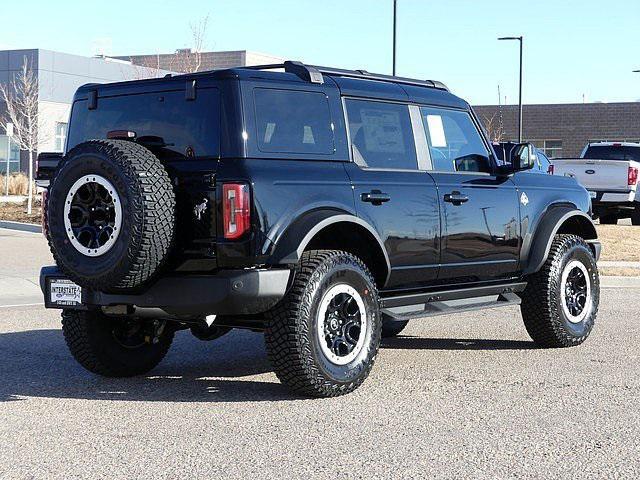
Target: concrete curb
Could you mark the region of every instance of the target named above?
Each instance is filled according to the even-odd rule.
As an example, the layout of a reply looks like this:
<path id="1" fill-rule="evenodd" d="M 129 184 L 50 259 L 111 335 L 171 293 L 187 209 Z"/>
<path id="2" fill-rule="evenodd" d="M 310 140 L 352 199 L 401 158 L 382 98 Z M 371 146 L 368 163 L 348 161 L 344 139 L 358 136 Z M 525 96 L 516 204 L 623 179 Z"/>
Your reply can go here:
<path id="1" fill-rule="evenodd" d="M 10 229 L 12 230 L 28 232 L 33 233 L 42 233 L 42 229 L 41 225 L 35 224 L 26 223 L 0 220 L 0 228 Z"/>

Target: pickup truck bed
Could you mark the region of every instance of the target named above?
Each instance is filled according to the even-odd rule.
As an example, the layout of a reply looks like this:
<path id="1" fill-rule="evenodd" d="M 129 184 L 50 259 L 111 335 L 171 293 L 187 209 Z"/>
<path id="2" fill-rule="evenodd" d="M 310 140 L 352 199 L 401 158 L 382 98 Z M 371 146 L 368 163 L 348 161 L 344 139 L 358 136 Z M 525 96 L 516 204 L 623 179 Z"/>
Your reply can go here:
<path id="1" fill-rule="evenodd" d="M 573 177 L 589 191 L 591 197 L 594 217 L 600 218 L 601 223 L 616 223 L 619 218 L 631 218 L 634 225 L 640 225 L 640 196 L 637 189 L 638 179 L 638 173 L 640 169 L 640 144 L 630 143 L 602 143 L 588 144 L 580 158 L 554 159 L 554 175 L 567 176 Z M 605 158 L 595 158 L 601 156 Z"/>

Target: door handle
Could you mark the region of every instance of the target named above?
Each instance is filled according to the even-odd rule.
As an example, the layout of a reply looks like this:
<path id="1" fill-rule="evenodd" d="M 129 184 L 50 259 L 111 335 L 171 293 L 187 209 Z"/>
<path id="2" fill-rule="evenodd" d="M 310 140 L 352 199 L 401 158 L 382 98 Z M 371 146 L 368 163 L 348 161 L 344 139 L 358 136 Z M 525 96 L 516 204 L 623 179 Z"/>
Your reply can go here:
<path id="1" fill-rule="evenodd" d="M 453 191 L 453 192 L 444 195 L 444 201 L 447 202 L 451 203 L 455 205 L 460 205 L 468 201 L 469 197 L 457 191 Z"/>
<path id="2" fill-rule="evenodd" d="M 381 205 L 382 203 L 390 201 L 390 197 L 389 195 L 378 190 L 372 190 L 371 192 L 363 193 L 361 195 L 361 200 L 364 202 L 368 202 L 374 205 Z"/>

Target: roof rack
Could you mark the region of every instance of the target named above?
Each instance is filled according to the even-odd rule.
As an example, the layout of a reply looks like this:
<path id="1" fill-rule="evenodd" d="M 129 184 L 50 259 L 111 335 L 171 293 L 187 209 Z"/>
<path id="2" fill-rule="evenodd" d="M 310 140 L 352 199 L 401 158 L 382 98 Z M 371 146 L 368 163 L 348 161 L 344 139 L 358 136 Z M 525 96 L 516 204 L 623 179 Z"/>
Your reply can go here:
<path id="1" fill-rule="evenodd" d="M 304 80 L 314 83 L 325 83 L 321 74 L 344 77 L 373 80 L 434 88 L 448 91 L 446 85 L 441 82 L 433 80 L 421 80 L 389 75 L 371 73 L 364 70 L 351 70 L 310 65 L 306 65 L 298 61 L 286 61 L 281 64 L 273 64 L 242 67 L 243 68 L 257 70 L 284 69 L 286 72 L 295 74 Z"/>

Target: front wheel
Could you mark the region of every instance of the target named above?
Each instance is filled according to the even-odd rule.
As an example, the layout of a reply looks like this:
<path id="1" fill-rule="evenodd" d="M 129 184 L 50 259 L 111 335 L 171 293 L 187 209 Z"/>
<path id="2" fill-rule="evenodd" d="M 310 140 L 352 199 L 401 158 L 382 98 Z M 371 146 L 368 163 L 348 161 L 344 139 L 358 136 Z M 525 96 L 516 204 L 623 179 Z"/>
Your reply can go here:
<path id="1" fill-rule="evenodd" d="M 522 297 L 521 311 L 526 329 L 534 342 L 543 347 L 567 347 L 581 344 L 589 335 L 593 328 L 597 314 L 599 302 L 599 276 L 594 256 L 586 242 L 578 236 L 562 234 L 555 236 L 547 259 L 541 270 L 531 276 Z"/>
<path id="2" fill-rule="evenodd" d="M 62 328 L 65 340 L 70 351 L 77 362 L 90 372 L 109 377 L 127 377 L 146 373 L 159 364 L 166 354 L 172 343 L 175 331 L 170 323 L 159 320 L 144 320 L 127 317 L 110 317 L 95 311 L 77 311 L 67 310 L 62 312 Z"/>
<path id="3" fill-rule="evenodd" d="M 279 379 L 298 393 L 318 397 L 331 397 L 349 393 L 362 384 L 369 374 L 378 351 L 381 335 L 381 323 L 378 294 L 372 275 L 358 258 L 346 252 L 326 250 L 304 252 L 295 274 L 294 282 L 284 299 L 268 313 L 265 338 L 268 355 Z"/>

